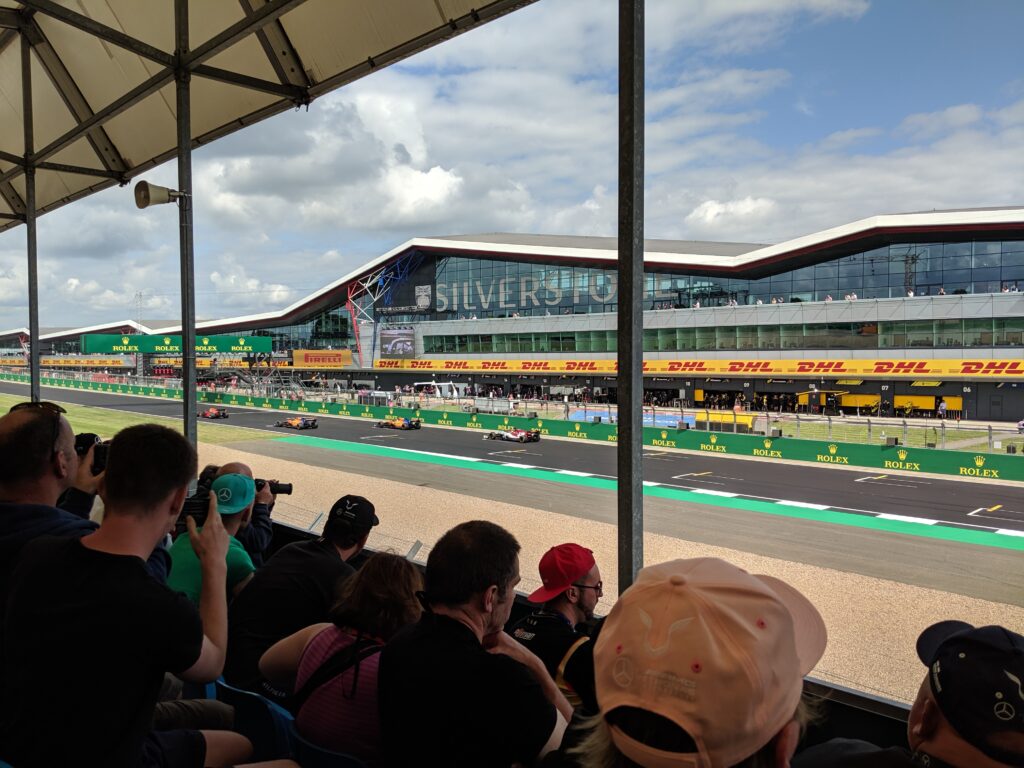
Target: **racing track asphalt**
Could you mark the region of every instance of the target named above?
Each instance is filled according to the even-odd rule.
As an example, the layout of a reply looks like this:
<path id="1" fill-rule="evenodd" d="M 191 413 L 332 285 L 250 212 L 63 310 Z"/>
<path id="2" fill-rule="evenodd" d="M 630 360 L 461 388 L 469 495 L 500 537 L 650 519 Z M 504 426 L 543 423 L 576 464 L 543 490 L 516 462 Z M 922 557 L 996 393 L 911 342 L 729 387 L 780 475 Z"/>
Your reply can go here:
<path id="1" fill-rule="evenodd" d="M 1024 531 L 1024 487 L 996 482 L 948 480 L 935 477 L 888 473 L 864 468 L 847 469 L 647 448 L 644 453 L 644 478 L 647 482 L 725 498 L 736 497 L 787 502 L 812 509 L 820 508 L 864 514 L 914 518 L 967 528 Z M 434 427 L 408 431 L 375 428 L 376 421 L 318 416 L 319 429 L 300 432 L 272 426 L 287 413 L 229 407 L 228 424 L 275 431 L 285 435 L 302 434 L 322 438 L 439 453 L 551 470 L 567 474 L 614 478 L 616 455 L 613 445 L 554 439 L 525 444 L 484 440 L 481 431 Z M 47 397 L 73 403 L 162 416 L 181 417 L 180 402 L 48 387 Z M 2 381 L 0 392 L 24 394 L 25 386 Z"/>
<path id="2" fill-rule="evenodd" d="M 645 482 L 663 481 L 668 494 L 687 496 L 688 501 L 645 494 L 645 531 L 836 569 L 1024 607 L 1024 570 L 1020 551 L 922 536 L 939 526 L 912 525 L 919 535 L 898 535 L 899 522 L 861 527 L 826 523 L 817 508 L 864 510 L 846 517 L 864 521 L 863 512 L 933 520 L 943 517 L 945 524 L 1023 531 L 1024 494 L 1023 487 L 891 475 L 880 479 L 881 473 L 653 450 L 645 453 Z M 227 424 L 269 430 L 293 440 L 255 440 L 232 443 L 238 450 L 486 499 L 515 502 L 531 508 L 615 524 L 615 499 L 602 476 L 614 474 L 615 452 L 613 446 L 552 439 L 524 445 L 486 441 L 479 432 L 429 427 L 410 432 L 376 429 L 369 420 L 319 417 L 320 429 L 300 432 L 272 427 L 285 413 L 229 407 Z M 45 387 L 44 398 L 125 411 L 180 418 L 181 402 Z M 808 520 L 786 515 L 768 517 L 750 508 L 774 506 L 755 499 L 788 501 L 777 508 L 798 512 L 801 504 L 808 505 Z M 0 392 L 25 396 L 27 386 L 0 381 Z M 438 456 L 474 458 L 475 464 Z M 496 471 L 484 475 L 482 464 Z M 1021 537 L 997 536 L 1004 542 Z"/>

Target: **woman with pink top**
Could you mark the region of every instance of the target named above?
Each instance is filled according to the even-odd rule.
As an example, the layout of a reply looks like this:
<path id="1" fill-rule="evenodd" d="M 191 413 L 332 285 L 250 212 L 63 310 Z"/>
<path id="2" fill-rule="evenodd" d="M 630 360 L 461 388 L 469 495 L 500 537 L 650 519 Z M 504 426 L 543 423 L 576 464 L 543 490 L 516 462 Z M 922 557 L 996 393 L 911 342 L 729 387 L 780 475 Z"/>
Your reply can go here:
<path id="1" fill-rule="evenodd" d="M 381 753 L 377 695 L 377 678 L 380 653 L 387 641 L 402 628 L 417 621 L 422 611 L 415 593 L 422 589 L 422 579 L 418 570 L 406 559 L 394 554 L 378 553 L 370 557 L 361 569 L 343 582 L 328 623 L 315 624 L 279 641 L 265 652 L 260 661 L 260 671 L 273 686 L 295 692 L 292 709 L 296 716 L 296 728 L 304 738 L 323 748 L 352 755 L 374 766 Z"/>

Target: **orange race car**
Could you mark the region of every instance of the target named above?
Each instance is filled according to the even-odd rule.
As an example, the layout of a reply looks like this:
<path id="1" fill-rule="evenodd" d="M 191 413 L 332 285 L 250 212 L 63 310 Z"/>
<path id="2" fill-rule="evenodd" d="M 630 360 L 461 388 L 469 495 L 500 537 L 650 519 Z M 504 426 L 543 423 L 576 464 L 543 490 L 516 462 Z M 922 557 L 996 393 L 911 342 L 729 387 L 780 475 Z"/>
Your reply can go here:
<path id="1" fill-rule="evenodd" d="M 299 430 L 308 429 L 318 429 L 317 418 L 302 416 L 295 416 L 275 423 L 276 427 L 290 428 Z"/>
<path id="2" fill-rule="evenodd" d="M 421 429 L 421 420 L 417 418 L 411 418 L 400 416 L 391 416 L 377 423 L 377 428 L 387 428 L 403 430 Z"/>

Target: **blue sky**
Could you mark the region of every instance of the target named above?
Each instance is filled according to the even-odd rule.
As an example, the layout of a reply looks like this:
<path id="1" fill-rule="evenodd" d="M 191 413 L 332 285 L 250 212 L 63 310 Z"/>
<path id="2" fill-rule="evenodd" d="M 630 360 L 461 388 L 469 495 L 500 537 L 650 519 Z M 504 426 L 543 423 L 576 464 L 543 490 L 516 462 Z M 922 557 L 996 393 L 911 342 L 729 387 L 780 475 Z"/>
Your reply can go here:
<path id="1" fill-rule="evenodd" d="M 1024 56 L 1019 52 L 1024 3 L 1013 0 L 648 0 L 646 235 L 652 238 L 776 242 L 876 214 L 942 208 L 1024 205 Z M 288 112 L 194 153 L 197 311 L 204 318 L 234 316 L 283 307 L 413 236 L 500 231 L 613 236 L 616 222 L 616 4 L 610 0 L 541 0 L 536 4 L 321 98 L 307 111 Z M 129 188 L 109 190 L 46 216 L 39 223 L 42 326 L 76 325 L 135 317 L 140 294 L 142 318 L 177 317 L 177 220 L 166 208 L 136 212 Z M 24 232 L 19 228 L 0 235 L 0 330 L 26 324 Z M 145 175 L 149 181 L 175 186 L 173 164 Z"/>

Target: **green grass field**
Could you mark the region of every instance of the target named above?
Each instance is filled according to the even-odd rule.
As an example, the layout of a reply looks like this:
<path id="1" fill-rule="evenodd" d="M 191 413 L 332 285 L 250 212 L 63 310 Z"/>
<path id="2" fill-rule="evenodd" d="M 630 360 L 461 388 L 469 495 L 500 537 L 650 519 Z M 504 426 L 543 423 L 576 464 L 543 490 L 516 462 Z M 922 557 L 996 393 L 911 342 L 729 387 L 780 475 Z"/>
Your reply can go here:
<path id="1" fill-rule="evenodd" d="M 67 417 L 76 433 L 93 432 L 104 438 L 109 438 L 125 427 L 143 423 L 158 423 L 181 431 L 181 422 L 177 419 L 141 414 L 135 414 L 107 409 L 77 405 L 54 400 L 67 409 Z M 213 423 L 200 420 L 198 427 L 198 438 L 200 443 L 219 444 L 251 440 L 272 439 L 278 436 L 270 432 L 231 426 L 222 422 Z M 0 393 L 0 413 L 4 413 L 15 403 L 22 402 L 28 398 Z"/>

